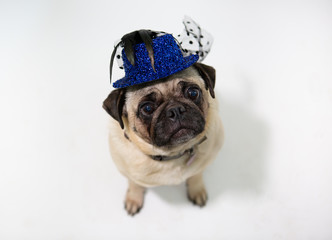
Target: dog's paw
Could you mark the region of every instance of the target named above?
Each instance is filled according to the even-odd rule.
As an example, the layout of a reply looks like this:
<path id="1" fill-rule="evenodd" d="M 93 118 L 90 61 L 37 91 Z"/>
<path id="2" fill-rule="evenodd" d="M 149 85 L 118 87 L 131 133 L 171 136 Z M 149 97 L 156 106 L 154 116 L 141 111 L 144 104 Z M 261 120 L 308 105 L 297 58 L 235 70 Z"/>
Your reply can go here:
<path id="1" fill-rule="evenodd" d="M 139 212 L 143 206 L 143 202 L 138 201 L 131 199 L 126 199 L 125 204 L 125 209 L 129 215 L 133 216 L 138 213 L 139 213 Z"/>
<path id="2" fill-rule="evenodd" d="M 144 189 L 142 188 L 129 188 L 126 195 L 125 202 L 125 209 L 129 215 L 133 216 L 139 212 L 143 206 L 144 198 Z"/>
<path id="3" fill-rule="evenodd" d="M 188 190 L 187 194 L 188 198 L 192 203 L 201 207 L 205 206 L 207 202 L 207 193 L 204 187 L 203 187 L 199 189 L 192 189 L 188 188 Z"/>
<path id="4" fill-rule="evenodd" d="M 207 193 L 204 186 L 202 174 L 197 174 L 187 179 L 187 193 L 188 199 L 196 205 L 200 206 L 201 207 L 205 206 L 207 201 Z"/>

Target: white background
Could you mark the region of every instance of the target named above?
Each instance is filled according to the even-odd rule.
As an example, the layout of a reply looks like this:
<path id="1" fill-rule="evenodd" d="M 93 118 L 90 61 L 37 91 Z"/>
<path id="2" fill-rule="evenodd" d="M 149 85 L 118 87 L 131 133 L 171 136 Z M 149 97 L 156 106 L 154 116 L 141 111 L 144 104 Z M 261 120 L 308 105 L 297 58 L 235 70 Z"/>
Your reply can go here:
<path id="1" fill-rule="evenodd" d="M 332 239 L 332 35 L 332 1 L 162 1 L 67 1 L 0 1 L 0 239 L 145 239 L 300 239 Z M 220 112 L 226 129 L 226 142 L 218 158 L 204 173 L 209 196 L 208 205 L 200 210 L 186 200 L 185 185 L 155 188 L 147 191 L 144 208 L 137 216 L 129 218 L 122 207 L 127 185 L 125 178 L 119 174 L 109 155 L 107 141 L 107 124 L 109 117 L 100 105 L 112 88 L 109 84 L 108 65 L 114 42 L 127 32 L 143 28 L 164 31 L 177 34 L 183 30 L 182 19 L 186 13 L 214 36 L 214 47 L 204 63 L 215 66 L 217 73 L 216 91 L 220 102 Z M 117 69 L 113 77 L 118 80 L 124 74 Z"/>

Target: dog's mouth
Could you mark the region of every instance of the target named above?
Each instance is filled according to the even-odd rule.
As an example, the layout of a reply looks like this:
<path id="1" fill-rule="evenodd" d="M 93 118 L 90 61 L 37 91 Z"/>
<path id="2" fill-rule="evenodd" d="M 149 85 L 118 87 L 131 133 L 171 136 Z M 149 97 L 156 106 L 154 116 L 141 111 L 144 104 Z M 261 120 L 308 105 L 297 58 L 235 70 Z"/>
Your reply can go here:
<path id="1" fill-rule="evenodd" d="M 154 143 L 155 145 L 160 147 L 162 146 L 166 146 L 170 147 L 185 143 L 194 138 L 199 134 L 204 131 L 205 122 L 202 118 L 203 121 L 198 123 L 196 122 L 184 125 L 178 124 L 179 125 L 173 129 L 175 130 L 171 130 L 166 128 L 158 128 L 155 133 L 154 139 Z"/>
<path id="2" fill-rule="evenodd" d="M 194 129 L 183 127 L 181 127 L 175 131 L 174 132 L 171 136 L 170 139 L 172 142 L 176 142 L 177 144 L 186 142 L 187 141 L 191 139 L 195 136 L 196 136 L 195 131 Z"/>

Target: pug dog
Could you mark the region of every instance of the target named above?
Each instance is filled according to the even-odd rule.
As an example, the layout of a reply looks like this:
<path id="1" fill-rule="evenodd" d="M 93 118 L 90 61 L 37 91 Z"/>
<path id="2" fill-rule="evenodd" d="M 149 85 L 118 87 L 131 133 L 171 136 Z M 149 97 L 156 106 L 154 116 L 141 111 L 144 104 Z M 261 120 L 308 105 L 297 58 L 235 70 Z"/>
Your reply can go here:
<path id="1" fill-rule="evenodd" d="M 196 62 L 186 68 L 163 78 L 113 90 L 103 103 L 103 107 L 111 117 L 109 128 L 109 144 L 111 156 L 118 169 L 128 180 L 128 188 L 125 198 L 125 210 L 131 215 L 138 213 L 143 206 L 145 189 L 162 185 L 176 185 L 186 181 L 187 195 L 190 201 L 201 207 L 207 203 L 207 194 L 203 180 L 203 171 L 216 157 L 223 144 L 224 138 L 224 132 L 222 122 L 219 116 L 218 105 L 214 91 L 216 80 L 215 68 L 201 63 Z M 141 35 L 133 38 L 137 41 L 131 41 L 131 44 L 143 44 L 148 51 L 148 45 Z M 137 65 L 140 58 L 135 55 L 138 48 L 131 48 L 136 58 L 136 63 L 130 67 Z M 151 71 L 158 72 L 157 60 L 155 59 Z M 132 54 L 124 49 L 125 56 Z M 158 51 L 153 48 L 154 54 Z M 125 61 L 130 62 L 126 57 Z"/>

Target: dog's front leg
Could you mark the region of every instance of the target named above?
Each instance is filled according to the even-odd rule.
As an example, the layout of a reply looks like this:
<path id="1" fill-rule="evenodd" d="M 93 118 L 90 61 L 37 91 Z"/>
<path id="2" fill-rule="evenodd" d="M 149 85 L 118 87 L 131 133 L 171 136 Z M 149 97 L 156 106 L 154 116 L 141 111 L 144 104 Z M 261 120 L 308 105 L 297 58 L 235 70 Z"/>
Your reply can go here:
<path id="1" fill-rule="evenodd" d="M 187 194 L 190 201 L 199 206 L 202 207 L 206 204 L 207 200 L 207 193 L 204 185 L 202 173 L 197 174 L 187 179 L 186 183 L 187 185 Z"/>
<path id="2" fill-rule="evenodd" d="M 128 180 L 129 185 L 128 188 L 126 195 L 125 202 L 125 208 L 129 215 L 133 215 L 132 216 L 139 212 L 140 210 L 143 206 L 144 198 L 145 188 L 137 184 L 130 180 Z"/>

